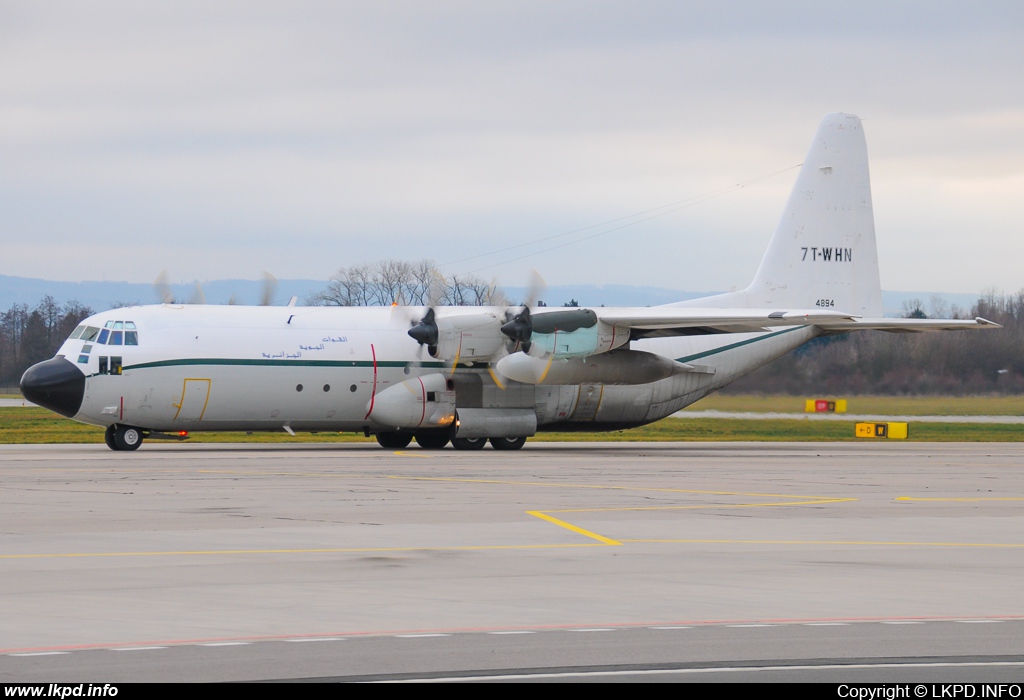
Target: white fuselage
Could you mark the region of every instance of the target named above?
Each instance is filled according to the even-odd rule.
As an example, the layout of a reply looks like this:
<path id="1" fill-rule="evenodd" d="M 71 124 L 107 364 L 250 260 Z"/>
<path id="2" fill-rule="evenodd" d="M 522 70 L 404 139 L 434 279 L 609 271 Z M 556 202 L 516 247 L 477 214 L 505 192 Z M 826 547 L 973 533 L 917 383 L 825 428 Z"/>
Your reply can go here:
<path id="1" fill-rule="evenodd" d="M 409 323 L 389 308 L 199 306 L 166 304 L 110 310 L 85 319 L 82 324 L 102 328 L 110 321 L 131 322 L 137 330 L 137 345 L 113 345 L 69 339 L 58 352 L 86 374 L 85 396 L 75 419 L 102 427 L 120 423 L 154 431 L 280 430 L 377 432 L 387 428 L 374 420 L 373 401 L 382 391 L 413 378 L 442 372 L 453 379 L 458 408 L 533 409 L 539 430 L 605 430 L 641 425 L 668 416 L 738 377 L 806 342 L 818 333 L 813 326 L 795 326 L 772 332 L 672 337 L 631 341 L 630 348 L 701 366 L 701 370 L 643 384 L 627 385 L 586 384 L 540 385 L 506 382 L 503 388 L 493 382 L 486 362 L 475 361 L 472 347 L 464 347 L 456 368 L 428 356 L 407 333 Z M 110 371 L 117 357 L 121 373 Z M 106 358 L 107 373 L 101 373 L 101 358 Z"/>

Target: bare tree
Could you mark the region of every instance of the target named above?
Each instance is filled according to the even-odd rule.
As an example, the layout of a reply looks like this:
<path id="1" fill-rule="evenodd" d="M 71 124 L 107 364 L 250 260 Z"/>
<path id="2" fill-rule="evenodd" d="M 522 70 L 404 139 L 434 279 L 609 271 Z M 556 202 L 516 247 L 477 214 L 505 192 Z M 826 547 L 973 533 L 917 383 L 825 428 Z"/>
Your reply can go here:
<path id="1" fill-rule="evenodd" d="M 424 259 L 414 263 L 390 259 L 366 265 L 343 268 L 334 275 L 325 290 L 308 298 L 307 302 L 313 305 L 360 306 L 384 306 L 393 304 L 426 305 L 435 299 L 437 304 L 457 306 L 503 305 L 507 303 L 504 295 L 497 291 L 494 283 L 475 276 L 443 276 L 433 261 Z"/>

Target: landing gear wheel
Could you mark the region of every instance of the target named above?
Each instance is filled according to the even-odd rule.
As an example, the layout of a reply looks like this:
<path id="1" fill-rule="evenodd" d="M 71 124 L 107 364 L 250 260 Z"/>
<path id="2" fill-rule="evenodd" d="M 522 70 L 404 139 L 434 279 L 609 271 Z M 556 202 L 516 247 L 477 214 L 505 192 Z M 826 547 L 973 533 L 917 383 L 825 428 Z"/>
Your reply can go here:
<path id="1" fill-rule="evenodd" d="M 116 451 L 120 450 L 115 439 L 116 426 L 112 425 L 106 428 L 104 437 L 106 445 L 112 450 Z"/>
<path id="2" fill-rule="evenodd" d="M 449 436 L 444 433 L 416 433 L 415 438 L 418 445 L 424 449 L 442 449 L 449 443 Z"/>
<path id="3" fill-rule="evenodd" d="M 138 449 L 141 445 L 143 441 L 143 437 L 142 432 L 138 429 L 133 427 L 120 425 L 115 428 L 113 437 L 118 450 L 123 451 L 132 451 Z"/>
<path id="4" fill-rule="evenodd" d="M 481 450 L 487 443 L 487 438 L 452 438 L 451 443 L 456 450 Z"/>
<path id="5" fill-rule="evenodd" d="M 519 450 L 525 445 L 527 438 L 525 437 L 520 437 L 518 438 L 491 438 L 490 441 L 495 450 Z"/>
<path id="6" fill-rule="evenodd" d="M 412 439 L 412 434 L 399 432 L 385 432 L 376 434 L 376 439 L 381 447 L 387 449 L 402 449 L 408 446 Z"/>

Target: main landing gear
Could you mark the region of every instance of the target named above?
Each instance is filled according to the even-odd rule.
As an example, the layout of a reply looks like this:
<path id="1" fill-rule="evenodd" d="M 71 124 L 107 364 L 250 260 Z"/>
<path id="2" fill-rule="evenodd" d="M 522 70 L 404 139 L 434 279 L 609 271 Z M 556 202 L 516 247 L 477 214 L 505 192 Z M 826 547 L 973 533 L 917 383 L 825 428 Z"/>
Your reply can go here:
<path id="1" fill-rule="evenodd" d="M 105 432 L 105 442 L 110 449 L 116 451 L 133 451 L 139 448 L 143 441 L 143 434 L 139 429 L 130 426 L 118 425 L 110 425 Z"/>
<path id="2" fill-rule="evenodd" d="M 421 449 L 434 450 L 444 449 L 450 441 L 454 449 L 461 451 L 473 451 L 483 449 L 489 441 L 494 449 L 504 451 L 521 449 L 526 443 L 527 437 L 509 438 L 451 438 L 446 431 L 436 431 L 415 433 L 395 431 L 391 432 L 376 433 L 376 439 L 381 447 L 387 449 L 403 449 L 409 445 L 414 438 Z"/>

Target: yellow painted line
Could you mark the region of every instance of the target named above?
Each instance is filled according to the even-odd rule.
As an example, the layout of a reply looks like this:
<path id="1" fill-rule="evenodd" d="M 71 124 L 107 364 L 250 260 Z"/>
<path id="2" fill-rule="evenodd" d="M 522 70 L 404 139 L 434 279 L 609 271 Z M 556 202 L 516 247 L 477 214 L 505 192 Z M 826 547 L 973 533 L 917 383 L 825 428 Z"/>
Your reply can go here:
<path id="1" fill-rule="evenodd" d="M 527 511 L 527 514 L 549 522 L 574 532 L 593 539 L 607 545 L 620 545 L 621 542 L 613 540 L 558 519 L 539 511 Z"/>
<path id="2" fill-rule="evenodd" d="M 546 510 L 545 513 L 568 513 L 630 511 L 652 511 L 698 509 L 735 508 L 766 507 L 787 507 L 803 505 L 817 505 L 833 503 L 850 502 L 858 500 L 854 498 L 838 498 L 817 500 L 734 504 L 713 503 L 679 506 L 652 506 L 564 509 Z"/>
<path id="3" fill-rule="evenodd" d="M 392 479 L 471 483 L 512 485 L 521 486 L 530 486 L 603 490 L 695 494 L 700 495 L 745 496 L 764 498 L 823 499 L 833 499 L 833 496 L 823 496 L 800 494 L 787 494 L 685 489 L 585 484 L 550 482 L 542 482 L 444 477 L 437 477 L 394 475 L 386 475 Z"/>
<path id="4" fill-rule="evenodd" d="M 897 497 L 895 501 L 910 501 L 933 502 L 971 502 L 994 501 L 1024 501 L 1024 497 L 953 497 L 949 498 L 903 497 Z"/>
<path id="5" fill-rule="evenodd" d="M 395 455 L 407 457 L 427 458 L 431 458 L 431 455 L 421 454 L 414 452 L 396 451 L 392 453 Z"/>
<path id="6" fill-rule="evenodd" d="M 928 547 L 1002 548 L 1015 549 L 1024 548 L 1024 543 L 978 543 L 944 542 L 896 541 L 872 541 L 808 540 L 750 540 L 728 539 L 622 539 L 621 543 L 692 544 L 791 545 L 869 546 L 882 546 L 905 547 L 911 546 Z"/>
<path id="7" fill-rule="evenodd" d="M 594 543 L 574 543 L 570 544 L 500 545 L 455 546 L 443 547 L 400 547 L 279 549 L 222 550 L 143 551 L 127 552 L 89 552 L 8 554 L 0 555 L 0 559 L 88 558 L 131 557 L 237 555 L 310 554 L 366 553 L 450 551 L 477 551 L 500 550 L 573 548 L 602 546 Z M 619 544 L 608 540 L 612 544 Z"/>

